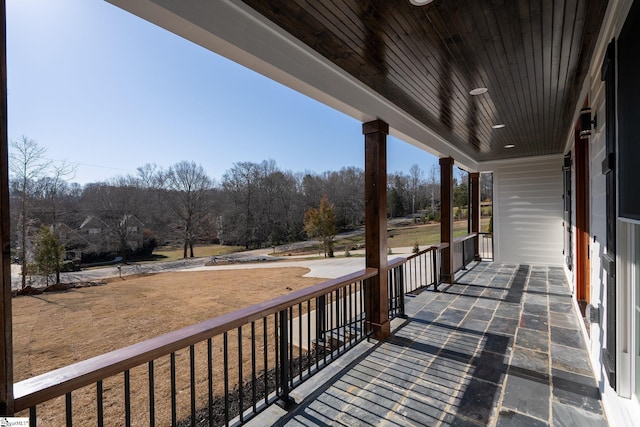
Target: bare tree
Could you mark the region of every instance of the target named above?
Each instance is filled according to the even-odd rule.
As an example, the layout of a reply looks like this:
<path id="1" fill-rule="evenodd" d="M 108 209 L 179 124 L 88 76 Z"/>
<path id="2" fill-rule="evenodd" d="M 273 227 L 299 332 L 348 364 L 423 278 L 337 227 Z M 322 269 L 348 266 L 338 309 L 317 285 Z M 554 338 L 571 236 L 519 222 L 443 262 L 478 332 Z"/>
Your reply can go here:
<path id="1" fill-rule="evenodd" d="M 436 201 L 439 201 L 439 170 L 437 166 L 433 165 L 429 173 L 428 183 L 427 186 L 429 194 L 429 200 L 430 208 L 429 217 L 436 217 Z"/>
<path id="2" fill-rule="evenodd" d="M 209 193 L 213 185 L 212 181 L 201 166 L 191 162 L 183 161 L 176 164 L 166 171 L 158 173 L 158 181 L 163 190 L 164 198 L 172 210 L 178 217 L 181 223 L 183 242 L 183 257 L 186 258 L 189 250 L 189 257 L 194 257 L 193 242 L 199 226 L 208 213 Z"/>
<path id="3" fill-rule="evenodd" d="M 414 164 L 410 167 L 409 174 L 409 182 L 412 199 L 412 214 L 415 214 L 416 210 L 416 200 L 418 197 L 418 192 L 419 188 L 422 183 L 424 174 L 422 170 L 418 164 Z M 420 207 L 420 201 L 418 198 L 418 203 Z"/>
<path id="4" fill-rule="evenodd" d="M 243 244 L 247 249 L 260 243 L 257 235 L 258 229 L 258 211 L 256 206 L 259 202 L 258 194 L 264 178 L 264 168 L 260 164 L 249 162 L 240 162 L 234 164 L 232 168 L 223 175 L 222 182 L 223 189 L 229 196 L 231 200 L 223 221 L 224 225 L 227 230 L 226 237 L 237 244 Z"/>
<path id="5" fill-rule="evenodd" d="M 63 161 L 58 164 L 51 164 L 51 172 L 44 188 L 44 194 L 48 202 L 51 216 L 51 222 L 54 227 L 58 221 L 59 211 L 59 205 L 61 193 L 68 187 L 67 180 L 72 179 L 75 175 L 78 166 L 71 164 L 66 161 Z"/>
<path id="6" fill-rule="evenodd" d="M 32 189 L 33 183 L 39 178 L 46 174 L 49 169 L 51 162 L 45 158 L 46 148 L 41 146 L 34 140 L 30 139 L 23 135 L 18 141 L 11 141 L 11 146 L 9 168 L 20 196 L 19 236 L 20 248 L 20 256 L 22 268 L 22 288 L 26 287 L 27 263 L 27 251 L 30 221 L 31 221 L 29 199 Z"/>

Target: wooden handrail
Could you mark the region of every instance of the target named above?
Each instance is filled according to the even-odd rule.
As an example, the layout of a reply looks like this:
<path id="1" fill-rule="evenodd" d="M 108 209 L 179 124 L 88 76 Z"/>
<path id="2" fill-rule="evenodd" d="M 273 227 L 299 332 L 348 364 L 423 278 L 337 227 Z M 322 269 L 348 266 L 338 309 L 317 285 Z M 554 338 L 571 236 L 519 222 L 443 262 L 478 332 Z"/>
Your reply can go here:
<path id="1" fill-rule="evenodd" d="M 431 251 L 437 250 L 441 250 L 446 248 L 449 247 L 449 243 L 439 243 L 430 246 L 422 250 L 421 251 L 406 258 L 406 260 L 410 260 Z"/>
<path id="2" fill-rule="evenodd" d="M 406 263 L 407 259 L 405 258 L 396 258 L 388 262 L 387 268 L 390 269 L 396 268 L 397 267 L 405 263 Z"/>
<path id="3" fill-rule="evenodd" d="M 454 238 L 454 243 L 460 243 L 462 242 L 473 238 L 476 237 L 477 233 L 471 233 L 464 236 L 461 236 L 455 239 Z"/>
<path id="4" fill-rule="evenodd" d="M 369 268 L 312 286 L 208 320 L 117 350 L 82 361 L 14 384 L 15 411 L 18 412 L 104 379 L 208 339 L 270 315 L 302 302 L 321 296 L 354 282 L 377 276 L 378 270 L 374 268 Z"/>

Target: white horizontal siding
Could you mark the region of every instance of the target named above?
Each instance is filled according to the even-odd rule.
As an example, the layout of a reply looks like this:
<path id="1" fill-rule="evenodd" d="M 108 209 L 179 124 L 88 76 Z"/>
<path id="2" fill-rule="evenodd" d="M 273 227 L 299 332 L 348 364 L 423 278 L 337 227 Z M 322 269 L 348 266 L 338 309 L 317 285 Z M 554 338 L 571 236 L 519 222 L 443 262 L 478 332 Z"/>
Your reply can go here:
<path id="1" fill-rule="evenodd" d="M 498 163 L 494 169 L 494 177 L 496 189 L 494 207 L 497 211 L 494 220 L 494 229 L 497 242 L 497 261 L 506 263 L 523 264 L 562 265 L 563 261 L 562 192 L 562 156 L 555 156 Z"/>

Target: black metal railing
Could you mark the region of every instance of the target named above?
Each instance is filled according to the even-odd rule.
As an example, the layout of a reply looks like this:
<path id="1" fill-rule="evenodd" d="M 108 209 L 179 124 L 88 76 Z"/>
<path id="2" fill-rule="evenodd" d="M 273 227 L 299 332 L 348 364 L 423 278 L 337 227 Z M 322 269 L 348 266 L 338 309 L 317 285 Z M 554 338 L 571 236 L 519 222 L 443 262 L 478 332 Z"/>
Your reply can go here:
<path id="1" fill-rule="evenodd" d="M 479 233 L 478 237 L 479 241 L 479 255 L 482 260 L 490 261 L 494 261 L 494 251 L 493 232 L 488 232 L 486 233 Z"/>
<path id="2" fill-rule="evenodd" d="M 29 416 L 31 427 L 39 425 L 138 425 L 215 426 L 246 422 L 274 402 L 286 407 L 292 403 L 290 391 L 336 358 L 370 335 L 366 317 L 366 296 L 369 292 L 370 281 L 379 271 L 370 268 L 359 272 L 301 290 L 115 351 L 99 356 L 14 384 L 15 408 L 18 416 Z M 435 245 L 405 259 L 392 260 L 388 265 L 389 318 L 405 317 L 405 295 L 432 286 L 435 291 L 441 280 L 444 251 L 453 251 L 455 267 L 464 268 L 474 257 L 474 234 L 456 239 L 453 244 Z"/>
<path id="3" fill-rule="evenodd" d="M 476 256 L 475 249 L 475 241 L 478 236 L 474 233 L 454 239 L 453 247 L 453 255 L 454 273 L 466 268 L 467 265 L 474 260 Z"/>
<path id="4" fill-rule="evenodd" d="M 289 391 L 369 335 L 365 320 L 365 298 L 369 279 L 377 274 L 377 269 L 367 269 L 360 272 L 294 292 L 288 295 L 249 307 L 20 382 L 14 385 L 15 407 L 18 416 L 29 416 L 31 427 L 39 425 L 107 425 L 134 425 L 213 426 L 245 422 L 274 402 L 286 406 L 292 402 Z"/>
<path id="5" fill-rule="evenodd" d="M 445 251 L 449 250 L 449 245 L 445 243 L 431 246 L 423 250 L 404 259 L 400 258 L 395 259 L 389 262 L 388 267 L 388 287 L 389 309 L 389 318 L 392 319 L 396 317 L 405 317 L 405 295 L 425 288 L 432 287 L 435 291 L 442 280 L 442 261 Z"/>
<path id="6" fill-rule="evenodd" d="M 404 266 L 407 260 L 401 258 L 397 258 L 389 262 L 388 267 L 388 303 L 389 319 L 392 319 L 396 317 L 405 317 L 405 303 L 406 281 Z"/>

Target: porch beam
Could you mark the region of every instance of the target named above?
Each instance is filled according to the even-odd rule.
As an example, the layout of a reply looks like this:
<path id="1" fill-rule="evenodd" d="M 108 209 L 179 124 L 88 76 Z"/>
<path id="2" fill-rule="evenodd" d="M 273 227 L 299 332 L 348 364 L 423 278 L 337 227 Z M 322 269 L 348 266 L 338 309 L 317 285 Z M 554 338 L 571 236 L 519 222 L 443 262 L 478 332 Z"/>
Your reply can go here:
<path id="1" fill-rule="evenodd" d="M 8 155 L 7 110 L 6 36 L 6 5 L 5 0 L 0 0 L 0 46 L 2 50 L 0 58 L 0 223 L 0 246 L 2 250 L 2 260 L 0 269 L 2 284 L 0 303 L 0 403 L 0 415 L 13 415 L 14 408 L 13 387 L 13 358 L 12 335 L 12 306 L 10 260 L 10 219 L 9 196 Z"/>
<path id="2" fill-rule="evenodd" d="M 470 211 L 469 215 L 471 228 L 470 231 L 476 234 L 476 238 L 474 240 L 474 256 L 475 260 L 480 260 L 479 251 L 479 237 L 481 214 L 481 204 L 479 178 L 480 180 L 480 172 L 469 173 L 470 189 Z"/>
<path id="3" fill-rule="evenodd" d="M 386 141 L 389 129 L 388 124 L 380 120 L 363 123 L 363 133 L 365 137 L 365 210 L 366 266 L 378 269 L 378 275 L 370 279 L 370 290 L 367 294 L 367 320 L 372 329 L 374 338 L 382 340 L 390 336 L 390 324 L 388 315 L 387 236 L 387 148 Z"/>
<path id="4" fill-rule="evenodd" d="M 447 283 L 452 284 L 455 276 L 454 267 L 454 259 L 453 252 L 454 248 L 453 241 L 453 171 L 454 159 L 450 157 L 439 159 L 440 169 L 441 207 L 441 243 L 449 243 L 449 248 L 443 252 L 442 266 L 443 270 L 442 275 L 442 280 Z"/>

